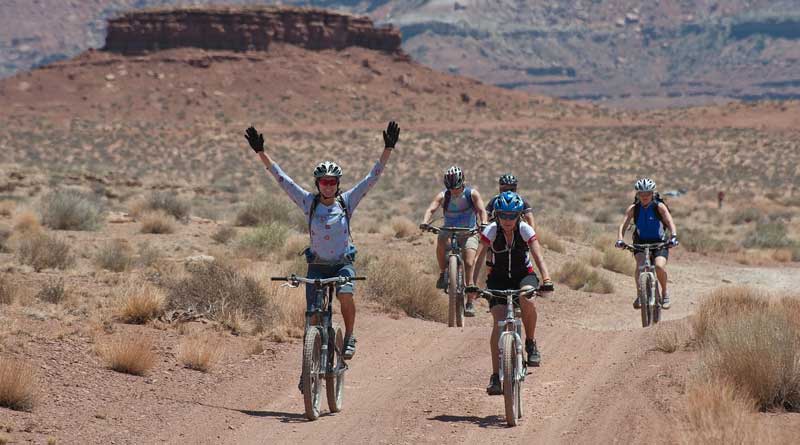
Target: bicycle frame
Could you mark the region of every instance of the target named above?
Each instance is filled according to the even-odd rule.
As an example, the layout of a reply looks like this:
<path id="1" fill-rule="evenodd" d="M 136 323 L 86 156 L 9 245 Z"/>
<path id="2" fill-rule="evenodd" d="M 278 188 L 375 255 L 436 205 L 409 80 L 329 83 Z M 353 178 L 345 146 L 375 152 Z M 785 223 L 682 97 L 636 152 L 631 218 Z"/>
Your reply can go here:
<path id="1" fill-rule="evenodd" d="M 471 235 L 478 233 L 478 228 L 449 227 L 445 226 L 441 227 L 428 226 L 425 230 L 438 234 L 442 231 L 449 232 L 449 251 L 446 257 L 456 256 L 459 268 L 459 274 L 458 292 L 463 294 L 465 287 L 465 266 L 461 248 L 458 241 L 458 235 L 467 233 Z M 443 291 L 447 292 L 447 285 Z M 450 279 L 449 278 L 446 274 L 446 279 Z"/>
<path id="2" fill-rule="evenodd" d="M 671 244 L 667 242 L 658 242 L 660 243 L 638 244 L 629 245 L 624 243 L 624 248 L 636 254 L 641 252 L 644 256 L 644 262 L 638 267 L 637 284 L 637 297 L 641 306 L 643 328 L 660 321 L 660 313 L 662 305 L 662 299 L 660 286 L 651 257 L 651 252 L 659 250 L 663 248 L 672 248 Z M 648 279 L 652 286 L 651 290 L 647 288 Z M 643 300 L 647 297 L 647 301 Z"/>

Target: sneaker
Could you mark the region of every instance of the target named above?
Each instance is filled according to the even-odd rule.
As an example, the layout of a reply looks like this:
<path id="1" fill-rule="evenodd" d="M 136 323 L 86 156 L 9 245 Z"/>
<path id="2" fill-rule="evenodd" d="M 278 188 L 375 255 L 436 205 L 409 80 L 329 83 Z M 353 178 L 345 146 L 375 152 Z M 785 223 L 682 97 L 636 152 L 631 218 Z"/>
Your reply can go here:
<path id="1" fill-rule="evenodd" d="M 446 288 L 446 284 L 445 271 L 442 271 L 437 281 L 436 286 L 437 289 L 444 289 Z"/>
<path id="2" fill-rule="evenodd" d="M 303 377 L 302 373 L 301 373 L 298 385 L 298 389 L 302 395 L 303 392 Z"/>
<path id="3" fill-rule="evenodd" d="M 354 335 L 350 335 L 344 339 L 344 347 L 343 358 L 346 360 L 350 360 L 354 356 L 356 347 L 356 339 Z"/>
<path id="4" fill-rule="evenodd" d="M 503 392 L 499 376 L 498 374 L 492 374 L 490 378 L 490 382 L 486 389 L 488 395 L 492 396 L 495 395 L 502 395 Z"/>
<path id="5" fill-rule="evenodd" d="M 668 294 L 664 294 L 662 299 L 661 308 L 667 310 L 671 307 L 671 304 L 670 299 Z"/>
<path id="6" fill-rule="evenodd" d="M 639 297 L 637 296 L 634 301 L 633 304 L 633 308 L 637 310 L 641 308 L 641 305 Z"/>
<path id="7" fill-rule="evenodd" d="M 471 302 L 467 302 L 465 308 L 465 316 L 470 317 L 474 317 L 475 315 L 475 311 L 474 304 Z"/>
<path id="8" fill-rule="evenodd" d="M 529 339 L 525 339 L 525 346 L 527 357 L 527 366 L 535 367 L 539 367 L 541 362 L 541 356 L 538 350 L 535 340 Z"/>

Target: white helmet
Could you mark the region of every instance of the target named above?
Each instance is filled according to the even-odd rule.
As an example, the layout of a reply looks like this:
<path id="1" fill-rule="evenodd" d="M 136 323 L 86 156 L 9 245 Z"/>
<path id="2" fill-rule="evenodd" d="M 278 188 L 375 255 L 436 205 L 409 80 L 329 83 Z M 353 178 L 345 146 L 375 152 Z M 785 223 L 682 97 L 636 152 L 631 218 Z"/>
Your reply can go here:
<path id="1" fill-rule="evenodd" d="M 656 183 L 652 180 L 648 178 L 641 178 L 636 182 L 634 187 L 637 192 L 654 192 L 656 189 Z"/>
<path id="2" fill-rule="evenodd" d="M 316 166 L 313 173 L 313 176 L 318 179 L 325 176 L 330 176 L 340 178 L 342 175 L 342 170 L 336 163 L 329 161 L 324 161 Z"/>
<path id="3" fill-rule="evenodd" d="M 464 176 L 462 170 L 457 166 L 452 166 L 445 172 L 444 177 L 444 184 L 447 189 L 452 189 L 461 187 L 464 183 Z"/>

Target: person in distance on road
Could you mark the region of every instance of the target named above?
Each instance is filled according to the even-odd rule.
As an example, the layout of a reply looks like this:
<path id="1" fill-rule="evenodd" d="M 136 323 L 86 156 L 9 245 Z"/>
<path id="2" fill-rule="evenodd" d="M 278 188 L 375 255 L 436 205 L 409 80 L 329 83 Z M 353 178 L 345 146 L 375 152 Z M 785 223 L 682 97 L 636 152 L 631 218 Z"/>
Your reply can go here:
<path id="1" fill-rule="evenodd" d="M 399 138 L 400 128 L 396 122 L 391 121 L 383 134 L 385 146 L 380 158 L 368 175 L 350 189 L 344 192 L 340 191 L 340 180 L 343 174 L 341 167 L 334 162 L 326 161 L 320 163 L 312 170 L 317 193 L 310 193 L 293 181 L 273 160 L 265 150 L 263 136 L 252 126 L 247 129 L 245 137 L 264 165 L 291 199 L 307 216 L 309 223 L 310 246 L 305 251 L 308 264 L 307 276 L 311 278 L 329 278 L 337 276 L 356 276 L 353 265 L 356 251 L 350 235 L 351 216 L 368 191 L 374 186 L 382 173 Z M 340 303 L 345 326 L 344 350 L 343 357 L 349 360 L 355 354 L 356 341 L 354 330 L 356 307 L 353 299 L 354 287 L 351 283 L 337 288 L 337 297 Z M 313 303 L 314 291 L 312 286 L 306 285 L 307 307 Z"/>
<path id="2" fill-rule="evenodd" d="M 424 228 L 430 225 L 435 211 L 441 207 L 444 215 L 444 226 L 448 227 L 471 228 L 476 228 L 479 221 L 481 225 L 487 224 L 487 216 L 482 199 L 477 189 L 467 186 L 463 172 L 458 166 L 453 166 L 444 172 L 444 179 L 445 190 L 435 196 L 425 213 L 420 228 Z M 465 286 L 472 286 L 473 280 L 473 273 L 479 241 L 477 235 L 469 236 L 463 236 L 459 234 L 459 245 L 464 253 L 465 277 Z M 444 289 L 447 264 L 446 254 L 449 249 L 449 233 L 442 231 L 438 235 L 436 252 L 440 273 L 436 286 L 440 289 Z M 465 309 L 465 315 L 470 317 L 475 315 L 474 305 L 475 293 L 469 293 Z"/>
<path id="3" fill-rule="evenodd" d="M 671 233 L 670 244 L 674 246 L 678 246 L 677 230 L 667 205 L 660 197 L 656 191 L 656 183 L 648 178 L 641 178 L 635 184 L 636 197 L 634 203 L 627 208 L 624 219 L 618 230 L 618 239 L 615 246 L 619 248 L 624 248 L 624 235 L 632 219 L 635 226 L 633 237 L 634 244 L 645 243 L 660 243 L 666 240 L 665 224 Z M 651 253 L 662 295 L 662 309 L 668 309 L 672 306 L 667 286 L 667 272 L 666 268 L 669 252 L 666 247 Z M 637 267 L 634 275 L 637 291 L 637 296 L 633 303 L 634 310 L 641 308 L 638 293 L 638 272 L 644 261 L 644 253 L 635 253 Z"/>
<path id="4" fill-rule="evenodd" d="M 482 254 L 488 249 L 494 254 L 494 263 L 488 273 L 486 284 L 488 289 L 505 290 L 539 288 L 541 292 L 552 292 L 554 288 L 535 230 L 522 217 L 525 206 L 521 197 L 513 191 L 502 192 L 495 200 L 494 207 L 495 220 L 483 230 L 478 255 Z M 499 366 L 498 347 L 499 333 L 498 322 L 506 317 L 505 299 L 492 298 L 489 303 L 493 319 L 493 327 L 490 342 L 493 371 L 487 391 L 489 395 L 503 394 L 499 377 Z M 538 367 L 542 361 L 535 339 L 537 312 L 534 300 L 522 297 L 519 302 L 522 313 L 522 320 L 525 330 L 525 347 L 528 366 Z M 543 278 L 541 287 L 530 257 L 531 255 Z"/>

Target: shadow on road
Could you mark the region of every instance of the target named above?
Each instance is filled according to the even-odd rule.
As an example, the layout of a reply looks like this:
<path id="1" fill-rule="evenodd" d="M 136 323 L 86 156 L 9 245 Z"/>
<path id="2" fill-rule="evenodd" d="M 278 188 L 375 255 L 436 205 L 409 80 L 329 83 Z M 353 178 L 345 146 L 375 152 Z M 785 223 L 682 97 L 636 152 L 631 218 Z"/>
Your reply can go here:
<path id="1" fill-rule="evenodd" d="M 487 417 L 469 416 L 441 415 L 429 418 L 428 420 L 434 420 L 449 423 L 462 423 L 473 424 L 483 428 L 503 428 L 508 427 L 504 417 L 496 415 L 486 416 Z"/>
<path id="2" fill-rule="evenodd" d="M 292 413 L 272 411 L 246 410 L 235 409 L 233 410 L 254 417 L 268 417 L 275 418 L 284 423 L 302 423 L 307 421 L 304 415 L 300 413 Z M 324 417 L 326 415 L 321 413 L 320 417 Z"/>

